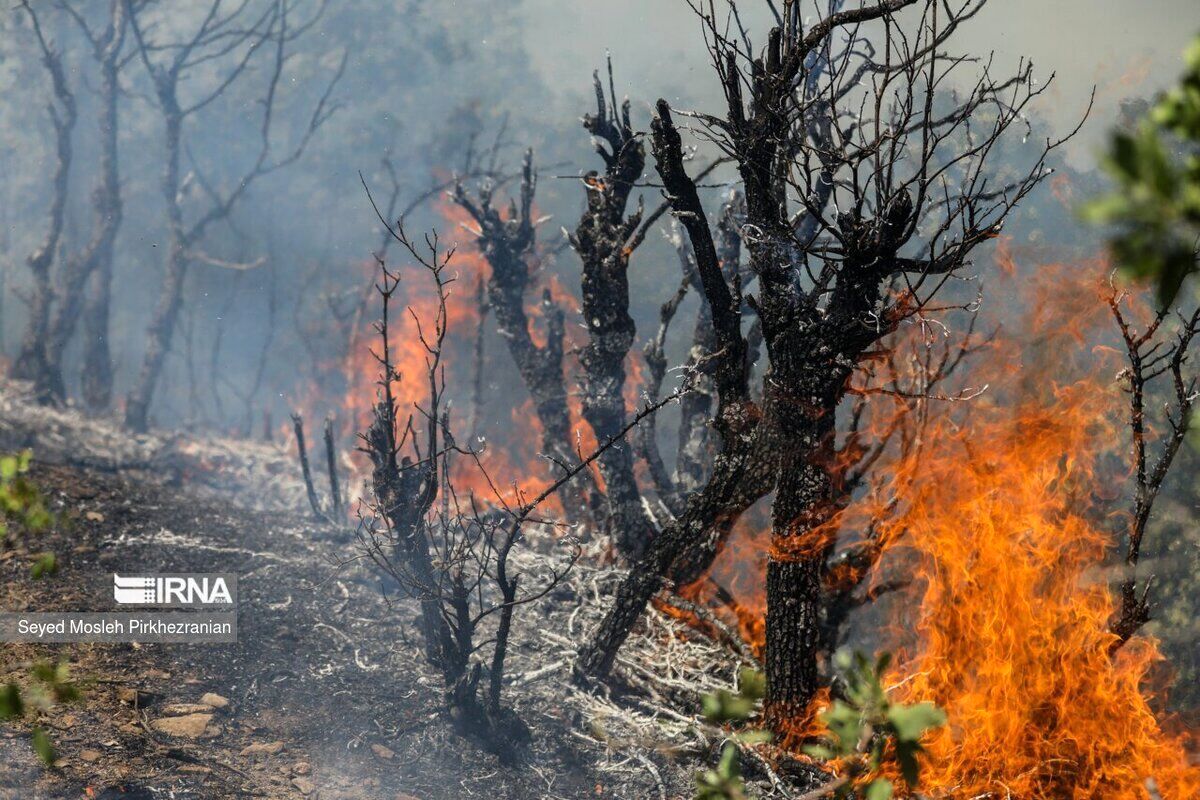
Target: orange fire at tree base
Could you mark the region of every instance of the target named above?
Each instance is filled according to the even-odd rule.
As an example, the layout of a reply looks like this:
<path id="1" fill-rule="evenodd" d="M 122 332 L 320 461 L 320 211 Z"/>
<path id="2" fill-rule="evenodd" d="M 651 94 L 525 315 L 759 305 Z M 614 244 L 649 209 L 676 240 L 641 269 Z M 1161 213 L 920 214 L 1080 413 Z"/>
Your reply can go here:
<path id="1" fill-rule="evenodd" d="M 1128 407 L 1118 379 L 1122 364 L 1116 350 L 1095 344 L 1115 332 L 1102 299 L 1108 268 L 1103 262 L 1039 267 L 1032 278 L 1017 267 L 1007 246 L 1000 249 L 1007 276 L 1029 292 L 1022 320 L 1004 320 L 1000 336 L 974 355 L 967 369 L 971 386 L 990 385 L 989 391 L 965 404 L 934 400 L 918 447 L 880 462 L 870 491 L 850 505 L 835 523 L 843 537 L 873 528 L 885 552 L 874 583 L 912 582 L 906 593 L 891 603 L 900 617 L 881 645 L 899 655 L 887 680 L 896 701 L 933 701 L 946 711 L 950 723 L 931 737 L 920 789 L 922 797 L 1039 800 L 1133 799 L 1189 800 L 1200 797 L 1200 766 L 1190 763 L 1185 729 L 1172 730 L 1150 685 L 1161 684 L 1162 658 L 1154 639 L 1140 634 L 1110 656 L 1116 636 L 1108 630 L 1117 605 L 1112 586 L 1120 577 L 1112 567 L 1126 522 L 1122 494 L 1128 488 Z M 731 539 L 706 578 L 689 587 L 689 598 L 723 613 L 757 651 L 762 647 L 763 582 L 761 556 L 767 533 L 751 524 Z M 829 701 L 821 696 L 786 739 L 796 746 L 821 734 L 818 717 Z M 874 427 L 882 431 L 895 417 L 895 404 L 880 397 Z"/>

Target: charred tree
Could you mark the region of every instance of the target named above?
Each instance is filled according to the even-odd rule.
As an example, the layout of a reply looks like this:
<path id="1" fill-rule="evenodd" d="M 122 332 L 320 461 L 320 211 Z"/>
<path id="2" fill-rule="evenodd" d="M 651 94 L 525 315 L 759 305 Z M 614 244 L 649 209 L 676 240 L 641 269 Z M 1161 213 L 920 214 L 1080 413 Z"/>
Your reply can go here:
<path id="1" fill-rule="evenodd" d="M 714 406 L 713 382 L 708 375 L 712 356 L 717 346 L 708 303 L 702 303 L 694 322 L 692 343 L 685 368 L 696 371 L 697 390 L 681 399 L 676 462 L 676 485 L 681 496 L 685 498 L 703 487 L 708 479 L 715 445 L 711 435 L 710 420 Z M 770 491 L 771 483 L 768 470 L 758 468 L 744 471 L 745 483 L 740 491 L 737 507 L 722 515 L 700 536 L 689 542 L 671 565 L 670 580 L 677 589 L 701 579 L 712 563 L 741 514 Z M 740 267 L 741 245 L 740 231 L 744 216 L 744 198 L 736 189 L 722 205 L 717 222 L 715 240 L 716 252 L 726 281 L 732 286 L 742 287 L 745 279 Z M 752 441 L 753 448 L 749 460 L 768 469 L 775 455 L 770 445 L 770 420 L 767 419 Z M 689 245 L 679 238 L 676 247 L 685 271 L 698 291 L 702 290 Z M 755 326 L 751 325 L 747 333 L 747 370 L 755 361 Z"/>
<path id="2" fill-rule="evenodd" d="M 29 16 L 45 68 L 50 76 L 54 100 L 47 106 L 54 127 L 55 163 L 51 184 L 47 230 L 43 242 L 26 260 L 33 277 L 33 289 L 29 304 L 29 322 L 12 370 L 13 377 L 33 381 L 40 391 L 45 382 L 47 368 L 44 345 L 49 328 L 53 297 L 51 269 L 59 249 L 64 222 L 72 157 L 72 134 L 77 118 L 76 100 L 67 82 L 62 57 L 46 39 L 36 12 L 27 1 L 21 5 Z"/>
<path id="3" fill-rule="evenodd" d="M 109 342 L 109 327 L 113 270 L 113 261 L 109 258 L 101 262 L 89 280 L 82 310 L 83 362 L 81 369 L 81 393 L 86 406 L 94 413 L 108 408 L 111 404 L 113 388 L 113 358 Z"/>
<path id="4" fill-rule="evenodd" d="M 667 102 L 661 100 L 652 128 L 656 164 L 674 211 L 688 232 L 711 310 L 724 377 L 714 375 L 719 400 L 714 423 L 723 445 L 709 481 L 692 499 L 681 521 L 715 491 L 725 505 L 707 508 L 711 519 L 678 536 L 677 552 L 637 564 L 617 594 L 616 603 L 579 662 L 583 671 L 604 674 L 621 640 L 674 558 L 748 497 L 774 491 L 767 573 L 766 663 L 768 720 L 780 731 L 803 716 L 819 684 L 824 584 L 837 545 L 837 515 L 848 491 L 836 460 L 836 417 L 856 365 L 905 321 L 936 313 L 929 301 L 966 265 L 973 250 L 997 235 L 1008 213 L 1049 173 L 1046 157 L 1065 140 L 1045 142 L 1016 180 L 992 187 L 984 166 L 994 145 L 1021 118 L 1024 107 L 1042 92 L 1024 62 L 1013 76 L 998 81 L 984 71 L 969 94 L 946 109 L 935 89 L 946 74 L 970 60 L 946 55 L 945 44 L 956 28 L 983 7 L 976 1 L 953 13 L 933 0 L 887 0 L 851 10 L 837 10 L 810 26 L 802 25 L 799 4 L 786 2 L 759 55 L 753 55 L 747 32 L 699 10 L 728 108 L 722 116 L 695 114 L 707 134 L 736 162 L 746 203 L 741 237 L 756 292 L 745 299 L 758 318 L 744 337 L 739 317 L 730 327 L 719 308 L 730 294 L 694 184 L 684 170 L 683 148 Z M 750 402 L 746 384 L 747 340 L 758 328 L 767 356 L 760 410 Z M 893 15 L 910 6 L 924 7 L 914 37 L 901 32 Z M 875 22 L 881 30 L 870 42 L 860 27 Z M 982 131 L 974 119 L 985 107 L 991 117 Z M 766 486 L 753 480 L 766 460 Z M 730 380 L 733 355 L 740 384 Z"/>
<path id="5" fill-rule="evenodd" d="M 1134 494 L 1124 560 L 1125 575 L 1119 587 L 1120 605 L 1108 628 L 1116 637 L 1110 648 L 1113 653 L 1121 647 L 1151 619 L 1149 598 L 1153 575 L 1139 582 L 1138 567 L 1147 526 L 1162 486 L 1192 424 L 1193 410 L 1200 378 L 1189 367 L 1190 348 L 1200 330 L 1200 307 L 1173 319 L 1169 308 L 1161 308 L 1145 327 L 1139 331 L 1123 307 L 1128 294 L 1113 287 L 1107 301 L 1125 347 L 1128 365 L 1121 375 L 1124 389 L 1129 397 L 1129 423 L 1134 484 Z M 1162 413 L 1164 425 L 1148 423 L 1147 404 L 1160 384 L 1163 378 L 1169 385 Z M 1156 438 L 1151 431 L 1160 427 L 1164 432 Z"/>
<path id="6" fill-rule="evenodd" d="M 456 185 L 454 199 L 479 225 L 479 247 L 491 269 L 487 285 L 489 305 L 511 356 L 533 400 L 542 432 L 542 453 L 560 470 L 574 461 L 572 429 L 563 366 L 564 315 L 548 290 L 543 291 L 541 306 L 546 323 L 546 342 L 540 346 L 533 340 L 524 300 L 532 282 L 528 260 L 535 245 L 535 221 L 532 217 L 536 178 L 532 162 L 532 150 L 525 154 L 520 187 L 520 200 L 511 202 L 506 216 L 492 205 L 493 183 L 486 180 L 475 198 L 471 198 L 461 183 Z M 576 523 L 587 518 L 596 489 L 585 472 L 562 488 L 562 495 L 568 520 Z"/>
<path id="7" fill-rule="evenodd" d="M 712 443 L 708 434 L 708 423 L 713 407 L 711 380 L 704 379 L 700 388 L 682 401 L 676 464 L 676 469 L 680 490 L 685 493 L 693 492 L 704 484 L 711 459 Z M 737 278 L 740 261 L 740 207 L 743 203 L 741 193 L 735 191 L 722 207 L 717 226 L 717 254 L 727 281 L 731 283 Z M 687 363 L 701 368 L 715 350 L 715 338 L 708 303 L 702 303 L 694 322 L 691 351 Z M 675 246 L 695 289 L 702 292 L 697 272 L 691 262 L 691 250 L 680 237 Z"/>
<path id="8" fill-rule="evenodd" d="M 583 116 L 583 124 L 596 143 L 596 149 L 606 166 L 603 174 L 592 171 L 583 177 L 587 206 L 569 240 L 582 263 L 581 305 L 589 340 L 579 356 L 583 374 L 583 415 L 600 442 L 615 436 L 627 420 L 624 392 L 626 381 L 625 362 L 636 336 L 636 326 L 629 312 L 629 260 L 636 246 L 643 210 L 640 200 L 636 209 L 626 217 L 630 195 L 645 166 L 645 151 L 631 124 L 629 100 L 618 107 L 613 89 L 607 99 L 598 72 L 594 76 L 597 112 Z M 608 450 L 598 463 L 605 485 L 606 525 L 618 552 L 627 558 L 638 558 L 656 531 L 645 510 L 634 474 L 632 443 L 621 443 Z"/>
<path id="9" fill-rule="evenodd" d="M 445 710 L 459 732 L 481 738 L 484 744 L 505 759 L 515 757 L 529 730 L 514 713 L 502 706 L 502 687 L 514 614 L 521 606 L 540 599 L 557 587 L 579 557 L 578 545 L 559 564 L 549 563 L 541 575 L 519 575 L 510 557 L 523 538 L 523 529 L 536 509 L 630 433 L 631 429 L 679 393 L 641 409 L 611 438 L 586 457 L 564 466 L 563 474 L 537 496 L 513 508 L 495 490 L 492 498 L 459 495 L 453 483 L 451 459 L 470 458 L 493 487 L 477 452 L 459 447 L 451 434 L 443 399 L 445 391 L 442 357 L 448 322 L 446 303 L 450 278 L 445 274 L 453 253 L 439 250 L 437 236 L 427 237 L 428 255 L 414 246 L 399 225 L 393 231 L 397 240 L 434 280 L 439 300 L 434 318 L 418 326 L 417 339 L 427 355 L 424 377 L 428 387 L 428 401 L 402 421 L 391 387 L 400 378 L 392 364 L 389 340 L 389 305 L 400 278 L 380 262 L 383 313 L 379 324 L 380 348 L 375 354 L 382 369 L 373 422 L 361 439 L 374 467 L 372 515 L 359 530 L 360 552 L 399 583 L 405 592 L 419 602 L 427 659 L 442 672 Z M 480 642 L 484 623 L 495 622 L 489 638 Z M 481 511 L 481 503 L 491 503 L 492 509 Z"/>
<path id="10" fill-rule="evenodd" d="M 670 326 L 692 283 L 692 278 L 687 273 L 685 262 L 685 275 L 674 295 L 660 307 L 658 328 L 655 335 L 643 346 L 643 357 L 646 363 L 648 376 L 645 390 L 646 396 L 652 400 L 657 400 L 661 393 L 668 366 L 665 344 Z M 647 424 L 639 429 L 635 444 L 638 456 L 645 462 L 655 491 L 663 505 L 673 517 L 682 513 L 684 499 L 680 495 L 674 476 L 669 472 L 659 449 L 657 439 L 657 426 L 652 418 Z"/>
<path id="11" fill-rule="evenodd" d="M 81 375 L 84 398 L 90 408 L 98 410 L 108 407 L 112 386 L 112 363 L 108 343 L 108 311 L 114 247 L 123 212 L 119 178 L 118 151 L 118 103 L 121 54 L 127 28 L 125 0 L 111 0 L 105 24 L 100 30 L 93 30 L 81 14 L 66 4 L 62 6 L 73 18 L 90 45 L 99 68 L 98 121 L 100 151 L 97 176 L 91 199 L 93 219 L 90 238 L 83 248 L 66 259 L 56 283 L 55 303 L 44 345 L 45 370 L 40 381 L 41 395 L 58 403 L 66 402 L 66 391 L 62 362 L 63 354 L 81 318 L 84 323 L 84 361 Z"/>
<path id="12" fill-rule="evenodd" d="M 690 497 L 683 511 L 651 542 L 644 556 L 636 563 L 618 589 L 614 603 L 589 642 L 581 650 L 575 673 L 583 681 L 606 676 L 611 669 L 618 651 L 649 600 L 663 585 L 671 566 L 691 542 L 696 541 L 724 518 L 742 513 L 758 498 L 746 490 L 748 473 L 761 474 L 764 481 L 771 471 L 767 462 L 753 463 L 754 443 L 761 428 L 761 410 L 750 397 L 746 356 L 746 342 L 741 330 L 741 302 L 739 286 L 727 284 L 696 186 L 684 167 L 683 144 L 665 101 L 660 101 L 652 125 L 654 154 L 657 168 L 673 208 L 692 241 L 699 278 L 711 315 L 716 346 L 712 359 L 712 376 L 719 403 L 712 423 L 722 441 L 722 451 L 715 457 L 710 478 L 702 489 Z"/>

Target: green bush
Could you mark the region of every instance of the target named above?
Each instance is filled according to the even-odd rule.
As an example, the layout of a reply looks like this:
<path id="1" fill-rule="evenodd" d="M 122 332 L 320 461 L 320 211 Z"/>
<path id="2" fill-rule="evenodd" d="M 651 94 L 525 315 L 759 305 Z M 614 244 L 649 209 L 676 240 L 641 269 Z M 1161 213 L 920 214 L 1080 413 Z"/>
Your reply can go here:
<path id="1" fill-rule="evenodd" d="M 1177 87 L 1160 97 L 1134 131 L 1114 131 L 1104 166 L 1117 183 L 1117 190 L 1087 205 L 1084 217 L 1095 222 L 1114 225 L 1117 229 L 1110 241 L 1112 252 L 1122 269 L 1131 276 L 1155 280 L 1161 305 L 1166 308 L 1173 302 L 1187 276 L 1197 271 L 1197 240 L 1200 234 L 1200 47 L 1199 36 L 1185 53 L 1186 71 Z"/>
<path id="2" fill-rule="evenodd" d="M 894 787 L 891 781 L 882 775 L 892 763 L 896 765 L 909 789 L 919 784 L 921 739 L 928 731 L 945 724 L 945 714 L 931 702 L 908 705 L 893 702 L 887 695 L 882 679 L 890 661 L 890 655 L 885 653 L 873 660 L 860 652 L 839 651 L 835 656 L 835 664 L 844 687 L 843 694 L 821 718 L 830 732 L 825 743 L 808 748 L 809 754 L 823 760 L 840 759 L 845 765 L 845 775 L 836 786 L 831 785 L 830 796 L 846 798 L 858 791 L 865 800 L 886 800 L 893 795 Z"/>
<path id="3" fill-rule="evenodd" d="M 55 704 L 73 702 L 79 699 L 80 691 L 71 679 L 68 666 L 64 663 L 37 662 L 30 669 L 31 686 L 25 693 L 13 682 L 0 687 L 0 720 L 11 720 L 53 707 Z M 34 726 L 32 733 L 32 747 L 46 765 L 52 764 L 55 758 L 54 747 L 48 735 L 42 727 Z"/>
<path id="4" fill-rule="evenodd" d="M 15 523 L 28 533 L 40 533 L 54 524 L 55 517 L 48 509 L 43 495 L 28 477 L 32 454 L 28 449 L 20 453 L 0 455 L 0 543 L 6 541 L 9 536 L 11 526 Z M 40 578 L 58 571 L 57 557 L 48 551 L 36 555 L 30 569 L 34 578 Z"/>
<path id="5" fill-rule="evenodd" d="M 928 731 L 945 724 L 945 714 L 932 703 L 902 704 L 890 699 L 881 681 L 891 658 L 886 653 L 873 660 L 859 652 L 839 651 L 833 660 L 839 675 L 842 695 L 820 718 L 829 732 L 823 743 L 805 748 L 809 755 L 822 761 L 839 761 L 842 775 L 806 796 L 844 798 L 859 797 L 865 800 L 887 800 L 893 796 L 894 786 L 884 774 L 896 768 L 910 790 L 919 786 L 921 740 Z M 771 740 L 769 732 L 750 730 L 739 733 L 723 749 L 717 765 L 698 774 L 696 800 L 744 800 L 748 797 L 738 764 L 738 743 L 759 743 Z M 764 676 L 749 668 L 740 673 L 737 693 L 721 690 L 702 699 L 702 708 L 706 721 L 719 725 L 742 722 L 754 716 L 766 691 Z"/>
<path id="6" fill-rule="evenodd" d="M 39 533 L 54 524 L 55 517 L 48 509 L 43 495 L 28 477 L 32 453 L 27 450 L 20 453 L 0 455 L 0 542 L 7 540 L 11 525 L 18 524 L 26 533 Z M 70 679 L 66 663 L 37 662 L 30 670 L 31 688 L 24 694 L 16 683 L 8 683 L 0 688 L 0 720 L 19 718 L 40 709 L 46 709 L 57 703 L 71 702 L 79 698 L 79 690 Z M 44 763 L 51 764 L 55 757 L 53 745 L 47 733 L 38 725 L 32 731 L 32 746 Z M 58 567 L 56 556 L 49 551 L 36 555 L 31 568 L 33 578 L 41 578 L 56 572 Z"/>
<path id="7" fill-rule="evenodd" d="M 766 685 L 763 673 L 747 668 L 740 671 L 737 693 L 723 689 L 702 698 L 702 711 L 706 720 L 715 725 L 743 722 L 755 714 L 765 694 Z M 747 797 L 738 761 L 738 748 L 735 742 L 727 742 L 724 746 L 719 760 L 716 766 L 698 773 L 696 779 L 697 787 L 696 800 L 743 800 Z M 734 735 L 734 740 L 749 744 L 768 741 L 772 738 L 768 732 L 757 730 L 747 730 Z"/>

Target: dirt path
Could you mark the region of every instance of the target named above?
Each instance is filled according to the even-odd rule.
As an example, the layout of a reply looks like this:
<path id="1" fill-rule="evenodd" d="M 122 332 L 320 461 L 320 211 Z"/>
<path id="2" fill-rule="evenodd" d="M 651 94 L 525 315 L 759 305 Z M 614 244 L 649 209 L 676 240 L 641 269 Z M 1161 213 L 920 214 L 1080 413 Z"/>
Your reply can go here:
<path id="1" fill-rule="evenodd" d="M 0 554 L 0 608 L 8 610 L 88 609 L 96 590 L 116 571 L 234 572 L 239 575 L 239 642 L 231 645 L 4 645 L 0 653 L 0 681 L 19 677 L 30 660 L 66 659 L 86 685 L 84 701 L 56 708 L 43 719 L 60 751 L 55 770 L 43 770 L 30 750 L 27 727 L 0 727 L 0 798 L 224 798 L 231 797 L 410 798 L 659 797 L 659 778 L 645 771 L 643 781 L 597 773 L 604 751 L 571 731 L 581 722 L 561 699 L 554 674 L 514 698 L 533 732 L 526 765 L 506 766 L 450 733 L 437 713 L 435 677 L 421 659 L 410 623 L 414 612 L 402 603 L 390 606 L 366 572 L 334 566 L 351 551 L 348 532 L 334 532 L 294 515 L 248 511 L 174 487 L 129 480 L 115 474 L 59 466 L 35 468 L 34 479 L 74 521 L 36 544 L 59 553 L 62 564 L 59 574 L 36 582 L 30 578 L 26 554 L 11 549 Z M 515 649 L 515 671 L 546 663 L 536 643 L 539 611 L 531 610 L 531 626 Z M 156 730 L 160 719 L 210 713 L 210 720 L 188 735 L 170 736 Z M 223 709 L 195 707 L 208 692 L 229 700 Z"/>

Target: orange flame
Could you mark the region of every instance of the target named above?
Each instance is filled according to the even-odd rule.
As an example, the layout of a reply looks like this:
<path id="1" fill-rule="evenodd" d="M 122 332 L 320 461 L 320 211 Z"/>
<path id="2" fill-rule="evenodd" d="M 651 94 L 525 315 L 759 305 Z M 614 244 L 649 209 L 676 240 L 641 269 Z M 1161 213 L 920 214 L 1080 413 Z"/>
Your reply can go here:
<path id="1" fill-rule="evenodd" d="M 897 643 L 908 648 L 890 677 L 898 700 L 937 702 L 951 722 L 931 737 L 929 767 L 923 775 L 923 791 L 930 797 L 1031 798 L 1150 798 L 1149 784 L 1168 800 L 1200 797 L 1200 768 L 1189 765 L 1184 738 L 1168 732 L 1151 705 L 1150 678 L 1161 657 L 1153 640 L 1138 636 L 1113 657 L 1108 653 L 1115 637 L 1107 628 L 1116 606 L 1103 565 L 1111 560 L 1124 517 L 1112 512 L 1121 492 L 1110 487 L 1127 479 L 1110 467 L 1127 445 L 1125 400 L 1113 378 L 1119 368 L 1110 349 L 1084 347 L 1111 324 L 1098 292 L 1103 264 L 1041 267 L 1036 284 L 1024 342 L 1010 334 L 970 366 L 973 381 L 985 375 L 995 389 L 956 413 L 948 409 L 929 418 L 922 448 L 888 466 L 859 514 L 884 515 L 879 532 L 889 570 L 913 575 L 920 608 L 901 603 L 898 625 Z"/>
<path id="2" fill-rule="evenodd" d="M 1200 766 L 1189 764 L 1187 733 L 1160 712 L 1161 657 L 1155 641 L 1141 634 L 1110 657 L 1114 635 L 1107 629 L 1115 609 L 1111 569 L 1126 518 L 1122 510 L 1127 458 L 1126 399 L 1114 377 L 1123 365 L 1116 349 L 1099 344 L 1114 333 L 1101 293 L 1108 267 L 1102 260 L 1022 270 L 1010 243 L 1003 240 L 997 256 L 1017 285 L 1032 289 L 1021 321 L 1005 320 L 999 336 L 975 354 L 958 381 L 990 390 L 967 403 L 923 399 L 916 408 L 898 412 L 899 401 L 870 394 L 865 427 L 877 437 L 897 422 L 897 413 L 924 414 L 924 427 L 903 453 L 893 446 L 875 468 L 871 484 L 832 523 L 846 547 L 871 536 L 884 555 L 866 581 L 869 588 L 911 580 L 907 593 L 890 604 L 897 617 L 883 647 L 899 651 L 889 680 L 894 697 L 903 702 L 934 701 L 948 713 L 949 725 L 931 736 L 921 792 L 930 798 L 1148 799 L 1152 785 L 1164 800 L 1200 798 Z M 745 519 L 705 577 L 683 593 L 734 623 L 754 649 L 762 651 L 765 602 L 762 556 L 769 543 L 766 519 Z M 829 702 L 822 696 L 795 725 L 788 742 L 814 734 L 814 718 Z M 921 347 L 930 333 L 914 325 L 891 345 L 897 352 Z M 867 383 L 881 377 L 868 368 Z"/>
<path id="3" fill-rule="evenodd" d="M 541 492 L 549 483 L 549 470 L 540 454 L 540 427 L 530 399 L 511 409 L 511 419 L 483 419 L 478 441 L 468 442 L 464 426 L 472 381 L 474 339 L 482 321 L 473 295 L 476 282 L 490 276 L 490 266 L 475 244 L 476 227 L 464 209 L 447 200 L 436 204 L 436 211 L 446 222 L 442 245 L 456 248 L 451 267 L 454 273 L 447 304 L 447 336 L 443 361 L 448 391 L 457 416 L 451 418 L 451 427 L 461 443 L 479 449 L 482 472 L 470 458 L 458 457 L 453 461 L 452 476 L 456 490 L 491 500 L 496 489 L 506 503 L 520 503 Z M 439 301 L 433 283 L 421 268 L 400 266 L 401 284 L 391 310 L 389 345 L 391 359 L 400 378 L 391 384 L 401 421 L 411 414 L 417 419 L 428 402 L 427 354 L 418 337 L 418 322 L 428 338 Z M 345 361 L 338 368 L 344 388 L 339 406 L 352 431 L 363 431 L 370 420 L 371 404 L 378 393 L 379 364 L 372 352 L 379 353 L 380 344 L 373 324 L 378 316 L 378 297 L 371 296 Z M 578 313 L 579 302 L 553 273 L 543 279 L 553 301 L 569 313 Z M 539 291 L 531 293 L 526 310 L 532 337 L 540 347 L 546 340 Z M 595 436 L 581 420 L 578 395 L 570 395 L 573 429 L 584 453 L 595 447 Z M 369 469 L 363 455 L 357 452 L 352 458 L 356 474 L 351 484 L 358 484 Z M 363 262 L 361 280 L 365 287 L 376 279 L 376 263 Z M 567 349 L 576 348 L 577 325 L 566 325 Z M 316 410 L 323 404 L 314 397 L 297 405 Z M 633 364 L 631 391 L 638 391 L 640 374 Z M 546 501 L 546 511 L 562 510 L 553 496 Z M 489 352 L 488 361 L 507 359 L 507 353 Z M 576 379 L 568 373 L 568 385 Z M 492 416 L 503 412 L 493 408 Z"/>

